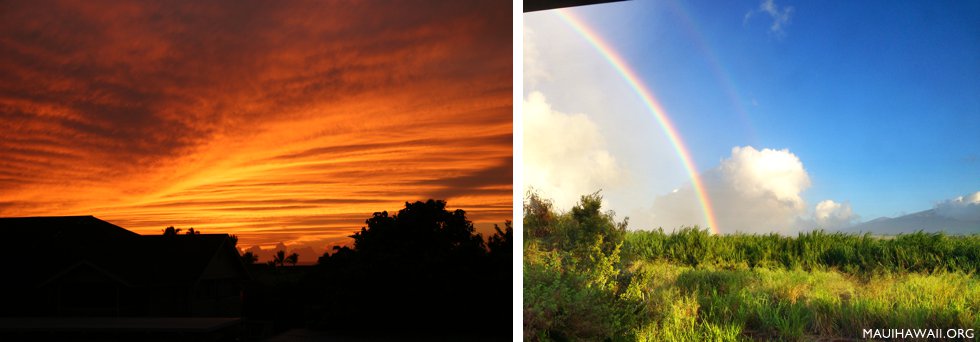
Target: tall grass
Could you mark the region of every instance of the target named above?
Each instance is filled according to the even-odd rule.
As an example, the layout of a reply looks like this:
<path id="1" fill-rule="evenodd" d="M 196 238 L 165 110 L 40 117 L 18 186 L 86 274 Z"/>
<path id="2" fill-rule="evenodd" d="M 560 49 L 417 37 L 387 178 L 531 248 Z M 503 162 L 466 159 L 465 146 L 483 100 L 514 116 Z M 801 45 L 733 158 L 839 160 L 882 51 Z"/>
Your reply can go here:
<path id="1" fill-rule="evenodd" d="M 629 261 L 650 261 L 659 260 L 690 266 L 709 264 L 721 266 L 776 267 L 808 270 L 834 268 L 847 273 L 924 272 L 934 272 L 938 271 L 976 273 L 980 270 L 980 235 L 955 236 L 942 233 L 931 233 L 919 232 L 888 237 L 878 237 L 867 234 L 862 235 L 837 232 L 831 233 L 820 230 L 802 233 L 795 237 L 774 234 L 758 235 L 741 234 L 715 235 L 695 227 L 682 229 L 672 233 L 666 233 L 662 230 L 650 231 L 634 231 L 626 233 L 623 248 L 623 258 Z"/>
<path id="2" fill-rule="evenodd" d="M 531 341 L 665 341 L 826 340 L 862 338 L 862 329 L 972 329 L 980 337 L 980 237 L 919 233 L 885 237 L 815 231 L 792 237 L 776 235 L 713 235 L 696 227 L 673 232 L 627 232 L 625 222 L 615 222 L 612 214 L 599 211 L 600 197 L 596 194 L 585 196 L 570 212 L 556 213 L 549 203 L 532 196 L 525 205 L 524 256 L 524 339 Z"/>
<path id="3" fill-rule="evenodd" d="M 648 340 L 807 340 L 831 337 L 861 338 L 862 329 L 913 328 L 962 328 L 980 330 L 980 279 L 960 273 L 877 275 L 865 280 L 835 271 L 811 271 L 780 269 L 720 269 L 713 267 L 692 268 L 659 261 L 634 265 L 636 274 L 660 274 L 659 279 L 636 285 L 646 294 L 642 297 L 649 303 L 638 315 L 650 318 L 625 339 Z"/>

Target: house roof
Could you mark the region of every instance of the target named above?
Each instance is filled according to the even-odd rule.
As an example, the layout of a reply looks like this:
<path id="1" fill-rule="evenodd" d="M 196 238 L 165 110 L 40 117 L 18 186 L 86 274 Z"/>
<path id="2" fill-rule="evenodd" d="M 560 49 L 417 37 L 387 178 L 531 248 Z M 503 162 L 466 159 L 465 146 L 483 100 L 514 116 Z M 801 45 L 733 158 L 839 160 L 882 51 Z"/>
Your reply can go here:
<path id="1" fill-rule="evenodd" d="M 114 275 L 128 283 L 137 286 L 163 285 L 193 282 L 199 279 L 217 253 L 237 253 L 227 234 L 163 235 L 142 236 L 92 216 L 66 216 L 62 217 L 42 217 L 0 218 L 0 231 L 9 245 L 0 247 L 0 258 L 8 263 L 22 285 L 35 286 L 49 282 L 59 274 L 81 262 L 86 262 Z"/>
<path id="2" fill-rule="evenodd" d="M 96 240 L 127 238 L 140 235 L 92 216 L 56 216 L 54 217 L 22 217 L 0 218 L 0 234 L 4 235 L 8 241 L 19 241 L 33 247 L 37 244 L 42 244 L 47 241 L 58 240 L 71 240 L 81 242 Z"/>

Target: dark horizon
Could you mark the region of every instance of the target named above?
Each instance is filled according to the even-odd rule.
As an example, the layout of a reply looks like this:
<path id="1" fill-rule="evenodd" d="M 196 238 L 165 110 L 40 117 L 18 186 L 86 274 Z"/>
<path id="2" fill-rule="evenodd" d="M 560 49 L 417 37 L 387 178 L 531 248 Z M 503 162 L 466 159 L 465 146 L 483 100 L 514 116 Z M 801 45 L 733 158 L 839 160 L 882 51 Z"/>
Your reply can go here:
<path id="1" fill-rule="evenodd" d="M 295 254 L 278 253 L 273 260 L 259 260 L 235 247 L 239 239 L 230 234 L 205 234 L 195 230 L 170 227 L 154 235 L 141 235 L 93 216 L 61 216 L 0 218 L 0 231 L 16 244 L 0 251 L 0 256 L 10 260 L 32 254 L 31 262 L 10 264 L 7 279 L 0 287 L 0 338 L 35 339 L 37 331 L 47 331 L 43 338 L 66 339 L 94 336 L 111 340 L 143 339 L 160 340 L 191 336 L 215 341 L 254 340 L 299 333 L 325 337 L 338 335 L 382 338 L 450 336 L 500 340 L 510 337 L 513 243 L 509 224 L 486 237 L 476 233 L 464 210 L 447 210 L 445 200 L 407 202 L 399 212 L 375 212 L 352 237 L 352 245 L 334 247 L 332 253 L 320 255 L 316 264 L 299 266 Z M 488 329 L 474 322 L 493 322 L 502 329 Z M 425 306 L 427 315 L 405 315 Z"/>

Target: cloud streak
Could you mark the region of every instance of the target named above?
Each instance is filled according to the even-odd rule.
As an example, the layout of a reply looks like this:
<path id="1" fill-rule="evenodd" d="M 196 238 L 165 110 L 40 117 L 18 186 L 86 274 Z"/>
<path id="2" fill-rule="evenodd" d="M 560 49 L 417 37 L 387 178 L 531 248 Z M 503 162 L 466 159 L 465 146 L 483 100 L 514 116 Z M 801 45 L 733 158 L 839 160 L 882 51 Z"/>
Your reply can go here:
<path id="1" fill-rule="evenodd" d="M 0 102 L 0 207 L 1 216 L 92 214 L 142 233 L 154 233 L 169 225 L 192 226 L 205 232 L 238 233 L 244 245 L 261 245 L 350 235 L 374 211 L 398 209 L 403 202 L 437 195 L 450 199 L 450 205 L 467 210 L 475 221 L 500 222 L 510 217 L 510 186 L 500 168 L 511 155 L 511 67 L 510 7 L 489 1 L 474 3 L 364 2 L 354 3 L 229 1 L 169 4 L 110 2 L 9 3 L 0 14 Z"/>

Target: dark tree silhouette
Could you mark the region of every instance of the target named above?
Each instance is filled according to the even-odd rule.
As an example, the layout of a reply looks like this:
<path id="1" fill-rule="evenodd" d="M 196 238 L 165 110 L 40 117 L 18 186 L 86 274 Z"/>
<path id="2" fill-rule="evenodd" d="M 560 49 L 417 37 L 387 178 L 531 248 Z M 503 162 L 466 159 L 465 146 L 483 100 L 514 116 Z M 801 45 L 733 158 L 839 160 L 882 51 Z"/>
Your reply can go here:
<path id="1" fill-rule="evenodd" d="M 286 258 L 285 251 L 283 250 L 279 250 L 275 253 L 273 261 L 273 265 L 284 266 L 287 256 Z"/>
<path id="2" fill-rule="evenodd" d="M 163 235 L 166 236 L 174 236 L 178 234 L 183 229 L 172 227 L 174 226 L 169 226 L 163 230 Z"/>
<path id="3" fill-rule="evenodd" d="M 496 233 L 488 239 L 487 246 L 491 254 L 500 255 L 512 255 L 513 247 L 511 222 L 507 221 L 505 224 L 506 230 L 501 230 L 499 226 L 495 224 L 494 227 Z"/>
<path id="4" fill-rule="evenodd" d="M 380 211 L 365 221 L 366 226 L 352 236 L 352 247 L 333 247 L 333 254 L 325 254 L 318 259 L 318 271 L 308 279 L 307 287 L 324 309 L 311 310 L 316 316 L 309 319 L 327 329 L 339 327 L 389 330 L 393 332 L 419 331 L 474 334 L 499 333 L 509 336 L 507 329 L 487 329 L 492 325 L 509 325 L 511 301 L 511 258 L 512 252 L 510 223 L 491 238 L 488 244 L 474 229 L 463 210 L 447 211 L 445 201 L 430 200 L 423 202 L 405 203 L 405 208 L 394 215 Z"/>
<path id="5" fill-rule="evenodd" d="M 183 229 L 179 228 L 175 228 L 174 226 L 169 226 L 163 230 L 163 236 L 174 236 L 179 234 Z M 196 235 L 200 234 L 200 231 L 196 230 L 192 227 L 187 229 L 185 233 L 187 235 Z M 233 236 L 234 238 L 234 243 L 237 243 L 237 236 Z"/>
<path id="6" fill-rule="evenodd" d="M 273 261 L 270 264 L 274 266 L 285 266 L 286 262 L 294 266 L 298 263 L 298 257 L 299 257 L 298 253 L 292 253 L 287 256 L 285 250 L 279 250 L 275 253 Z"/>
<path id="7" fill-rule="evenodd" d="M 396 215 L 390 215 L 386 212 L 376 213 L 366 221 L 367 226 L 351 236 L 354 240 L 354 249 L 360 255 L 379 262 L 393 262 L 401 264 L 407 261 L 435 261 L 446 262 L 449 257 L 470 258 L 482 256 L 486 251 L 482 237 L 474 232 L 474 226 L 466 219 L 464 210 L 456 210 L 452 212 L 445 210 L 446 202 L 432 200 L 425 202 L 406 203 L 404 208 Z"/>
<path id="8" fill-rule="evenodd" d="M 248 251 L 250 252 L 246 252 L 241 255 L 242 262 L 247 265 L 251 265 L 255 264 L 258 260 L 258 256 L 254 254 L 255 253 Z"/>

